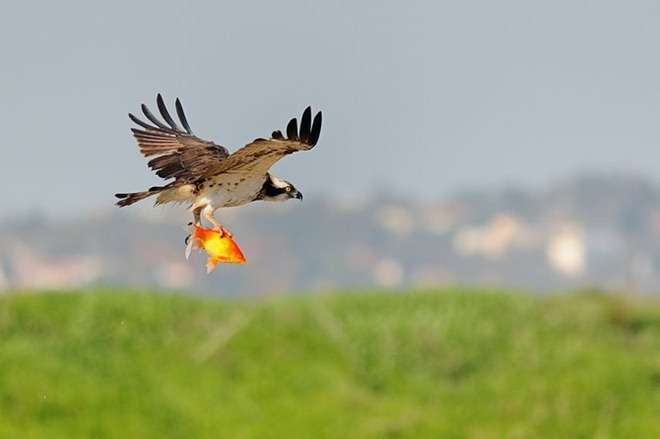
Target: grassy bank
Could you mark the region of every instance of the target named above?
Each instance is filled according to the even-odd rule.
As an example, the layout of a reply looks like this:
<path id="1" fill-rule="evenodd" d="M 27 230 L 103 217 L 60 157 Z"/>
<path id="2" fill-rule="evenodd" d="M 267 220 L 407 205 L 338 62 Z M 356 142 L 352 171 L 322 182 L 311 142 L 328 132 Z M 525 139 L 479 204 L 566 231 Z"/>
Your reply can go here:
<path id="1" fill-rule="evenodd" d="M 520 294 L 444 290 L 402 293 L 363 293 L 287 298 L 257 302 L 226 302 L 182 296 L 112 291 L 1 296 L 0 302 L 0 437 L 152 437 L 157 438 L 228 437 L 451 437 L 484 438 L 515 437 L 660 438 L 660 305 L 656 302 L 632 302 L 621 297 L 583 294 L 543 297 Z"/>

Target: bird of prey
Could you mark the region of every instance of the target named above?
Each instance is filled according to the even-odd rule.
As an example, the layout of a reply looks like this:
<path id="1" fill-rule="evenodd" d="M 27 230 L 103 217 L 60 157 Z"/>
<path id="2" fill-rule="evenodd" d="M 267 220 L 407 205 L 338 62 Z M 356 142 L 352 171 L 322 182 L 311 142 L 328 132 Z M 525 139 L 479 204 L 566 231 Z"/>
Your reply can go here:
<path id="1" fill-rule="evenodd" d="M 269 168 L 283 157 L 294 152 L 310 150 L 315 146 L 319 138 L 323 114 L 319 111 L 312 120 L 312 108 L 307 106 L 302 115 L 299 126 L 296 118 L 291 119 L 284 134 L 280 131 L 274 131 L 269 139 L 258 138 L 231 154 L 225 147 L 198 137 L 193 134 L 178 98 L 175 103 L 176 113 L 182 128 L 173 120 L 164 103 L 162 96 L 158 93 L 156 101 L 159 112 L 164 122 L 155 117 L 146 105 L 142 104 L 141 109 L 150 124 L 129 113 L 129 118 L 141 128 L 131 128 L 141 153 L 146 157 L 156 156 L 148 162 L 148 166 L 161 178 L 172 181 L 162 186 L 156 186 L 141 192 L 115 194 L 121 200 L 116 203 L 120 208 L 157 194 L 155 205 L 173 202 L 189 204 L 193 215 L 194 224 L 201 227 L 200 215 L 204 216 L 221 235 L 230 234 L 213 215 L 218 208 L 238 206 L 258 200 L 271 201 L 283 201 L 294 198 L 302 200 L 303 196 L 292 184 L 269 173 Z"/>

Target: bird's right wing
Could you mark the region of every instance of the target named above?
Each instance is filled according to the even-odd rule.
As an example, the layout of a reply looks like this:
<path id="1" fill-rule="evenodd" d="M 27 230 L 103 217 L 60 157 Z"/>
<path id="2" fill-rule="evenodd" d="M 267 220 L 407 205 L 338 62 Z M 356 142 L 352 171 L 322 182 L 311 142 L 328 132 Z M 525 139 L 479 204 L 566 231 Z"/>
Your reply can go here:
<path id="1" fill-rule="evenodd" d="M 285 156 L 298 151 L 304 151 L 312 149 L 318 141 L 320 135 L 322 120 L 322 113 L 318 112 L 312 120 L 312 107 L 307 107 L 303 112 L 300 122 L 300 128 L 296 118 L 291 119 L 286 130 L 286 136 L 280 131 L 274 131 L 270 139 L 258 138 L 231 154 L 228 158 L 209 167 L 206 177 L 226 172 L 244 172 L 254 174 L 265 174 L 273 164 Z"/>

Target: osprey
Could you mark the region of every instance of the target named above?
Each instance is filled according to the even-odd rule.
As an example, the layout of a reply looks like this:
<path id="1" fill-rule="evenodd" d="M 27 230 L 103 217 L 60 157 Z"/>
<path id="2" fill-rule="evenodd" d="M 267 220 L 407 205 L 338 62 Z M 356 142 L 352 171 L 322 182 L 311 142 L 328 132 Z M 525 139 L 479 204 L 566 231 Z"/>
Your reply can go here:
<path id="1" fill-rule="evenodd" d="M 312 108 L 307 106 L 302 115 L 299 128 L 296 118 L 291 119 L 286 128 L 286 136 L 280 131 L 274 131 L 270 139 L 258 138 L 231 154 L 225 147 L 195 136 L 190 128 L 179 99 L 175 103 L 176 113 L 183 129 L 172 118 L 159 93 L 156 100 L 159 112 L 166 124 L 153 115 L 144 103 L 141 107 L 143 114 L 152 124 L 147 123 L 129 113 L 129 118 L 143 129 L 131 128 L 140 150 L 145 157 L 156 156 L 148 162 L 148 166 L 162 179 L 175 179 L 164 186 L 156 186 L 142 192 L 114 194 L 121 200 L 116 203 L 121 208 L 156 194 L 156 205 L 172 202 L 177 203 L 189 203 L 193 216 L 194 224 L 201 227 L 201 214 L 222 234 L 231 235 L 213 215 L 218 208 L 238 206 L 258 200 L 271 201 L 283 201 L 294 198 L 302 200 L 303 196 L 292 184 L 269 173 L 269 168 L 284 156 L 294 152 L 312 149 L 318 141 L 321 129 L 322 115 L 320 111 L 312 118 Z"/>

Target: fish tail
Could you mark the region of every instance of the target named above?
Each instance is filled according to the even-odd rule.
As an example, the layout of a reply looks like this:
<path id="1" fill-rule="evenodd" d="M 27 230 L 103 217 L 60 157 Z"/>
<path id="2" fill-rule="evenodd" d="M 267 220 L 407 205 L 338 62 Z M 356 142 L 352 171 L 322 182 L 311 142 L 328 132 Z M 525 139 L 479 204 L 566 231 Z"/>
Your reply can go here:
<path id="1" fill-rule="evenodd" d="M 208 258 L 206 266 L 207 270 L 207 274 L 210 274 L 215 268 L 218 262 L 218 259 L 214 258 Z"/>
<path id="2" fill-rule="evenodd" d="M 190 236 L 188 236 L 187 241 L 187 243 L 185 251 L 185 256 L 186 260 L 188 260 L 191 252 L 193 250 L 194 244 L 195 239 Z"/>

